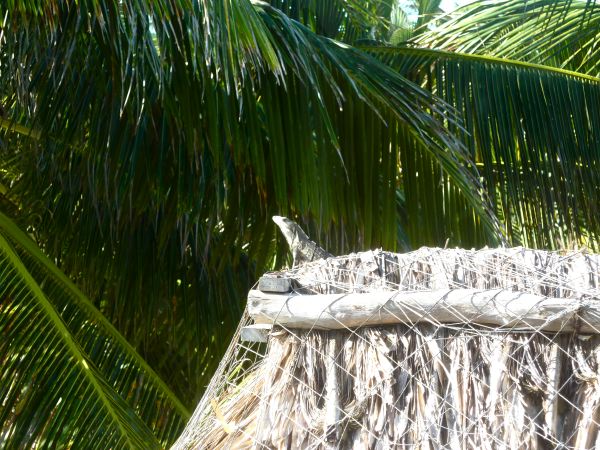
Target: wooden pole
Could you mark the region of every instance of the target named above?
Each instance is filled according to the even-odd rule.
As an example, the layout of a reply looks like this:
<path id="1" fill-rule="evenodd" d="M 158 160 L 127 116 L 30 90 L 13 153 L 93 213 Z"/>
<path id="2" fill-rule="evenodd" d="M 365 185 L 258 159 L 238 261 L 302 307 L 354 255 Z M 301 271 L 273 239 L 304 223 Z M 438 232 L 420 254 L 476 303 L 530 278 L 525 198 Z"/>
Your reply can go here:
<path id="1" fill-rule="evenodd" d="M 288 328 L 309 329 L 340 329 L 374 325 L 427 323 L 442 324 L 456 323 L 489 325 L 495 328 L 535 330 L 554 332 L 568 332 L 577 331 L 587 334 L 600 334 L 600 299 L 582 299 L 552 298 L 533 294 L 501 290 L 455 289 L 417 292 L 384 292 L 310 295 L 294 294 L 275 294 L 251 290 L 248 296 L 248 312 L 257 324 L 277 324 Z"/>

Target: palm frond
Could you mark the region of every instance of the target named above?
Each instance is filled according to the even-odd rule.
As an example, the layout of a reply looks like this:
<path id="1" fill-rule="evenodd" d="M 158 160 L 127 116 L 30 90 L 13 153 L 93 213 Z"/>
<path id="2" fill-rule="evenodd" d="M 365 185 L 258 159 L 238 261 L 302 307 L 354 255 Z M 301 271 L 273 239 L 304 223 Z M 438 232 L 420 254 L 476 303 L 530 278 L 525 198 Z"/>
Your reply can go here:
<path id="1" fill-rule="evenodd" d="M 386 37 L 390 27 L 390 17 L 395 0 L 333 0 L 325 2 L 316 0 L 269 0 L 269 4 L 290 18 L 301 23 L 320 36 L 332 38 L 351 44 L 364 39 L 382 40 Z"/>
<path id="2" fill-rule="evenodd" d="M 448 19 L 419 40 L 417 45 L 466 53 L 473 53 L 512 59 L 564 68 L 598 77 L 600 73 L 600 6 L 594 1 L 550 0 L 539 0 L 525 3 L 521 0 L 497 1 L 477 1 L 457 10 L 450 15 Z"/>
<path id="3" fill-rule="evenodd" d="M 427 31 L 427 27 L 431 22 L 434 18 L 438 16 L 440 12 L 440 8 L 441 0 L 417 0 L 418 17 L 417 22 L 415 26 L 416 30 L 420 33 Z"/>
<path id="4" fill-rule="evenodd" d="M 10 219 L 0 213 L 0 356 L 2 370 L 0 374 L 0 393 L 4 405 L 0 412 L 0 442 L 8 448 L 40 447 L 123 448 L 159 448 L 173 441 L 190 414 L 165 384 L 91 303 Z"/>
<path id="5" fill-rule="evenodd" d="M 596 248 L 600 247 L 600 224 L 596 199 L 599 194 L 600 178 L 600 134 L 597 126 L 600 121 L 600 79 L 556 68 L 495 58 L 412 48 L 370 48 L 372 53 L 400 72 L 425 85 L 455 108 L 463 117 L 464 130 L 450 125 L 450 129 L 461 136 L 478 167 L 498 215 L 503 219 L 513 243 L 531 246 L 554 248 L 576 243 Z"/>

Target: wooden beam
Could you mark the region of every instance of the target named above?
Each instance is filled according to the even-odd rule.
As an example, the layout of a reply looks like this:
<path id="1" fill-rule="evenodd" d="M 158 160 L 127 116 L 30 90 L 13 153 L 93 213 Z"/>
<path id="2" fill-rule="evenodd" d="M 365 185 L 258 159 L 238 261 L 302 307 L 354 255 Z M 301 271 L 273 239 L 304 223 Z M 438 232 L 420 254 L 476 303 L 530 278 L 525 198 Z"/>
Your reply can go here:
<path id="1" fill-rule="evenodd" d="M 288 328 L 311 329 L 340 329 L 374 325 L 429 323 L 439 324 L 448 323 L 466 323 L 490 325 L 494 327 L 566 332 L 579 331 L 586 334 L 600 334 L 600 299 L 582 299 L 552 298 L 533 294 L 502 290 L 456 289 L 421 292 L 385 292 L 315 295 L 271 294 L 253 290 L 248 294 L 248 312 L 255 322 L 261 324 L 277 324 Z"/>

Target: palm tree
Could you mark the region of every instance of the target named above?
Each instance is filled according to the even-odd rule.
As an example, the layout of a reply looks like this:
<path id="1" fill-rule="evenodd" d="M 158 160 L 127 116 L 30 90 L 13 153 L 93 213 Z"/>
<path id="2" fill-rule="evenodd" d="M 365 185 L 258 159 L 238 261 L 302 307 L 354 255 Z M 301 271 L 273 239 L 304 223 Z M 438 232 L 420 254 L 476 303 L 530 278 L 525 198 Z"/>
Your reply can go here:
<path id="1" fill-rule="evenodd" d="M 394 3 L 390 0 L 357 1 L 112 0 L 9 2 L 4 10 L 0 49 L 0 93 L 3 105 L 0 175 L 0 332 L 1 381 L 0 442 L 7 446 L 165 447 L 178 434 L 226 346 L 239 316 L 246 291 L 259 273 L 285 262 L 284 245 L 278 245 L 270 215 L 293 215 L 334 254 L 378 245 L 391 249 L 444 244 L 474 246 L 506 242 L 555 247 L 572 238 L 596 247 L 598 227 L 595 205 L 599 80 L 595 76 L 555 67 L 423 48 L 387 46 Z M 571 10 L 572 6 L 559 4 L 553 14 Z"/>

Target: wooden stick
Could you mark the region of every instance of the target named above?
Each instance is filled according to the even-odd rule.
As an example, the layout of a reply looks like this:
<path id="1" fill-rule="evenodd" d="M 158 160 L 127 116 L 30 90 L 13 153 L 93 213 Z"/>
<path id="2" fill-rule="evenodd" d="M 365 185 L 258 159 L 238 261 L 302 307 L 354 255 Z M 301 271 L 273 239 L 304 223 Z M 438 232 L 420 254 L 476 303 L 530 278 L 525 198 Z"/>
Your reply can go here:
<path id="1" fill-rule="evenodd" d="M 338 432 L 338 425 L 341 408 L 338 389 L 339 385 L 337 378 L 337 361 L 339 349 L 338 349 L 336 336 L 330 336 L 328 344 L 326 367 L 326 398 L 324 428 L 323 430 L 325 442 L 324 449 L 339 449 Z"/>
<path id="2" fill-rule="evenodd" d="M 342 329 L 372 325 L 430 323 L 469 323 L 490 325 L 495 327 L 568 332 L 576 331 L 587 334 L 600 334 L 600 300 L 594 299 L 551 298 L 533 294 L 502 290 L 455 289 L 420 292 L 386 292 L 312 295 L 271 294 L 251 289 L 248 296 L 248 312 L 256 323 L 275 324 L 290 328 L 309 329 Z"/>

